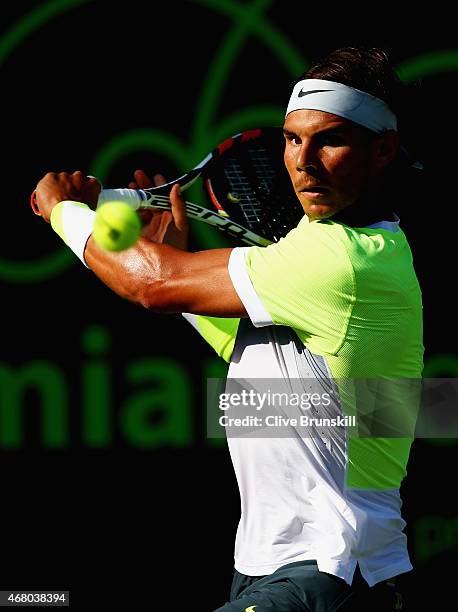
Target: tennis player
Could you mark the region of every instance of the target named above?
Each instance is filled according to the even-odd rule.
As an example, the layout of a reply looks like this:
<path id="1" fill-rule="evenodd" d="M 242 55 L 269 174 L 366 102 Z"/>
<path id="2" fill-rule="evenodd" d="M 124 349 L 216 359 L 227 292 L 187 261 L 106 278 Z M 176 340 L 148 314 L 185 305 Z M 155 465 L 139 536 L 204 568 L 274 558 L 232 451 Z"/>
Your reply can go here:
<path id="1" fill-rule="evenodd" d="M 284 120 L 285 164 L 305 216 L 277 245 L 186 252 L 187 227 L 183 201 L 176 187 L 171 194 L 172 212 L 153 217 L 136 247 L 117 254 L 101 251 L 91 238 L 94 211 L 80 202 L 94 206 L 99 185 L 82 174 L 47 174 L 37 185 L 37 203 L 43 216 L 90 269 L 118 295 L 159 313 L 184 313 L 204 337 L 229 364 L 229 378 L 312 381 L 316 390 L 332 391 L 333 403 L 315 408 L 315 413 L 344 417 L 349 404 L 336 381 L 416 379 L 422 375 L 423 358 L 421 293 L 413 265 L 411 249 L 395 212 L 399 183 L 411 163 L 401 145 L 398 129 L 398 104 L 403 89 L 384 50 L 345 48 L 334 51 L 301 76 L 292 89 Z M 236 537 L 234 574 L 229 600 L 216 612 L 309 612 L 402 609 L 394 578 L 411 569 L 401 509 L 400 486 L 406 472 L 412 436 L 351 436 L 347 426 L 324 430 L 318 425 L 309 427 L 306 435 L 259 437 L 247 435 L 228 436 L 228 443 L 241 494 L 241 516 Z M 150 179 L 142 172 L 135 173 L 136 183 L 144 187 Z"/>

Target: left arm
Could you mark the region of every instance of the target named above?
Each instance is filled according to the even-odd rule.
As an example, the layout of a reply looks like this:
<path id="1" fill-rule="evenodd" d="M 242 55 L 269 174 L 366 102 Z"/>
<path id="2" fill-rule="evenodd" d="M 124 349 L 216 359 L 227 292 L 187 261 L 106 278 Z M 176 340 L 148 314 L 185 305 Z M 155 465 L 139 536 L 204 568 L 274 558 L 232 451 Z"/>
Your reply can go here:
<path id="1" fill-rule="evenodd" d="M 166 244 L 158 244 L 142 236 L 134 246 L 124 251 L 114 253 L 100 249 L 90 236 L 85 248 L 84 258 L 88 266 L 105 284 L 122 297 L 156 312 L 171 313 L 185 312 L 223 317 L 246 317 L 247 313 L 234 288 L 227 269 L 228 261 L 232 249 L 219 249 L 190 253 Z M 95 209 L 100 187 L 96 180 L 86 178 L 82 172 L 71 173 L 49 173 L 38 183 L 36 191 L 37 203 L 43 218 L 49 223 L 53 207 L 61 201 L 72 200 L 86 203 Z M 185 214 L 183 200 L 175 188 L 171 196 L 172 206 L 178 219 Z"/>

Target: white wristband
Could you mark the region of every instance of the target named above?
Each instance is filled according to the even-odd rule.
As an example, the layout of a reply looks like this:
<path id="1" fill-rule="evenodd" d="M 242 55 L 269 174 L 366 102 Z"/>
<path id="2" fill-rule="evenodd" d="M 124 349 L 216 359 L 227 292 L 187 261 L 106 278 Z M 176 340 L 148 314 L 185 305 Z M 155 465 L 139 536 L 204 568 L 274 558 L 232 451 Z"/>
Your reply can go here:
<path id="1" fill-rule="evenodd" d="M 51 225 L 56 233 L 60 236 L 67 245 L 78 257 L 86 267 L 88 267 L 84 259 L 84 252 L 87 241 L 92 233 L 93 229 L 95 214 L 86 204 L 80 202 L 68 201 L 62 201 L 53 208 L 50 219 Z"/>

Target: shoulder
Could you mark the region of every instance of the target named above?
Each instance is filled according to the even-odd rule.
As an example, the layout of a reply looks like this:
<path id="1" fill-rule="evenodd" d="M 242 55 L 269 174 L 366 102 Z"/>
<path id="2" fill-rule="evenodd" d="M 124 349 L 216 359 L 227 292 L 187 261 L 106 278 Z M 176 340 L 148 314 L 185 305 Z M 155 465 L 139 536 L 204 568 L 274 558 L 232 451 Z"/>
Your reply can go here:
<path id="1" fill-rule="evenodd" d="M 347 259 L 345 254 L 351 243 L 341 225 L 333 223 L 319 222 L 310 222 L 305 218 L 283 238 L 276 243 L 265 247 L 254 247 L 247 249 L 247 263 L 254 262 L 261 260 L 285 264 L 288 262 L 292 265 L 301 265 L 305 263 L 324 266 L 328 260 L 334 265 L 345 264 Z"/>
<path id="2" fill-rule="evenodd" d="M 349 285 L 353 284 L 353 265 L 348 253 L 347 240 L 341 226 L 334 224 L 330 224 L 314 222 L 310 223 L 302 222 L 277 243 L 264 247 L 252 247 L 245 250 L 245 266 L 252 283 L 258 285 L 263 281 L 272 293 L 276 287 L 289 287 L 289 291 L 295 294 L 305 291 L 310 294 L 314 286 L 319 287 L 321 293 L 343 285 Z"/>

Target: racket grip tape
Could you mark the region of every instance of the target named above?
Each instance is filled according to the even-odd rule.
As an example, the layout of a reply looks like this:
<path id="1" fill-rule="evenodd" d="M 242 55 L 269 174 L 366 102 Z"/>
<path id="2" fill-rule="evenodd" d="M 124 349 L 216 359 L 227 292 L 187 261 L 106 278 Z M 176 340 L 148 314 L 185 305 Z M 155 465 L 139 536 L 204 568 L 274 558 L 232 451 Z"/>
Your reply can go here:
<path id="1" fill-rule="evenodd" d="M 146 198 L 143 197 L 142 190 L 134 190 L 125 188 L 127 189 L 105 189 L 100 192 L 97 205 L 97 208 L 107 202 L 124 202 L 136 210 L 140 207 Z"/>

